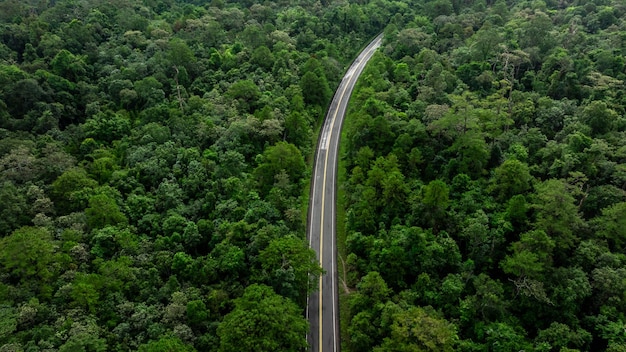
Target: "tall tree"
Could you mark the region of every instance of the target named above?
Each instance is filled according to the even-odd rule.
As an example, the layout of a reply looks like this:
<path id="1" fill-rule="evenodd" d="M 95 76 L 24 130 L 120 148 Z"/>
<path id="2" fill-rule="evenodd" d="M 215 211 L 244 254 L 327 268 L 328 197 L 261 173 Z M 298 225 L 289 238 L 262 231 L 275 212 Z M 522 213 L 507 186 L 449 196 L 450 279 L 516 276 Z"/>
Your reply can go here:
<path id="1" fill-rule="evenodd" d="M 391 334 L 389 338 L 385 338 L 380 347 L 374 348 L 374 352 L 379 352 L 388 351 L 393 352 L 416 351 L 433 351 L 450 352 L 455 350 L 458 341 L 458 337 L 455 326 L 442 317 L 431 307 L 422 308 L 420 307 L 411 307 L 392 315 Z"/>
<path id="2" fill-rule="evenodd" d="M 299 149 L 292 144 L 285 142 L 279 142 L 275 145 L 267 148 L 260 159 L 260 163 L 254 171 L 259 187 L 264 195 L 268 193 L 276 181 L 276 176 L 280 174 L 284 170 L 290 181 L 296 184 L 300 183 L 306 169 L 302 155 Z"/>
<path id="3" fill-rule="evenodd" d="M 55 242 L 51 233 L 46 228 L 30 227 L 23 227 L 16 230 L 8 236 L 0 239 L 0 262 L 7 271 L 16 281 L 25 283 L 31 281 L 40 283 L 38 285 L 44 288 L 46 283 L 52 279 L 55 269 L 56 263 L 54 255 L 56 251 Z"/>
<path id="4" fill-rule="evenodd" d="M 242 297 L 235 300 L 235 308 L 226 316 L 216 331 L 220 340 L 219 352 L 252 351 L 268 352 L 273 351 L 291 351 L 295 352 L 304 350 L 307 346 L 306 337 L 308 330 L 308 324 L 302 316 L 297 305 L 290 300 L 276 294 L 269 286 L 254 284 L 246 288 Z"/>
<path id="5" fill-rule="evenodd" d="M 516 159 L 507 159 L 504 163 L 495 169 L 492 187 L 495 194 L 502 200 L 507 200 L 515 195 L 522 194 L 530 189 L 532 177 L 526 164 Z"/>
<path id="6" fill-rule="evenodd" d="M 536 210 L 536 218 L 535 227 L 546 232 L 555 242 L 557 248 L 562 255 L 566 251 L 575 247 L 579 240 L 576 234 L 579 228 L 583 226 L 574 198 L 570 192 L 566 183 L 561 180 L 551 179 L 541 183 L 536 186 L 536 201 L 533 203 Z"/>
<path id="7" fill-rule="evenodd" d="M 259 257 L 266 284 L 271 285 L 278 294 L 291 299 L 298 304 L 305 302 L 305 298 L 308 294 L 307 289 L 314 287 L 313 283 L 317 282 L 317 278 L 322 274 L 322 270 L 316 260 L 315 253 L 307 246 L 306 242 L 298 238 L 289 236 L 276 239 L 269 243 L 268 247 L 260 252 Z"/>

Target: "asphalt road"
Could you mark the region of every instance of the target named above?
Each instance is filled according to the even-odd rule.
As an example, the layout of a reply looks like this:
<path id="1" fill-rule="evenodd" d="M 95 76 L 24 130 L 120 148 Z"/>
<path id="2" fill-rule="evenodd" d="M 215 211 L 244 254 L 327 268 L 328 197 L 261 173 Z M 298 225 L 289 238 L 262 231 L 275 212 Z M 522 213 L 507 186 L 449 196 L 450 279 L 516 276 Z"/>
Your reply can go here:
<path id="1" fill-rule="evenodd" d="M 318 142 L 316 157 L 312 178 L 311 193 L 309 209 L 309 226 L 307 236 L 311 247 L 316 251 L 320 264 L 327 273 L 319 278 L 319 289 L 310 295 L 307 302 L 307 315 L 310 325 L 310 331 L 307 337 L 311 351 L 318 352 L 335 352 L 340 350 L 337 271 L 335 237 L 335 225 L 336 183 L 338 148 L 341 128 L 349 99 L 358 78 L 367 62 L 381 44 L 382 34 L 376 38 L 360 53 L 343 78 L 334 96 L 327 114 Z"/>

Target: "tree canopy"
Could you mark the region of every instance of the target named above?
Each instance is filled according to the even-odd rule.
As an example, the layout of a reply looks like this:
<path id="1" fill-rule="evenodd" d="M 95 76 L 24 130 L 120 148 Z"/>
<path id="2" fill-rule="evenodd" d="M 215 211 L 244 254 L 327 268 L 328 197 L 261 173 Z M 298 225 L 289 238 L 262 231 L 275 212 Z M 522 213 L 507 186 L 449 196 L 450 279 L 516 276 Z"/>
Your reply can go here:
<path id="1" fill-rule="evenodd" d="M 351 99 L 342 146 L 344 181 L 339 187 L 345 217 L 338 217 L 341 280 L 343 351 L 424 350 L 497 351 L 624 350 L 625 305 L 624 228 L 626 193 L 624 3 L 618 0 L 565 1 L 308 1 L 86 0 L 28 1 L 0 1 L 0 351 L 135 351 L 306 350 L 305 298 L 320 268 L 306 242 L 306 188 L 314 155 L 314 143 L 333 91 L 360 48 L 379 33 L 384 33 L 383 45 L 368 64 Z"/>
<path id="2" fill-rule="evenodd" d="M 623 242 L 625 186 L 623 168 L 625 102 L 620 91 L 624 85 L 623 6 L 617 2 L 448 1 L 441 0 L 410 7 L 394 17 L 386 27 L 382 49 L 369 61 L 349 106 L 342 163 L 346 173 L 345 196 L 338 200 L 345 209 L 345 235 L 346 252 L 340 254 L 345 261 L 349 316 L 342 315 L 345 334 L 344 351 L 512 351 L 619 350 L 624 347 L 623 334 L 611 328 L 625 323 L 620 280 L 624 267 Z M 372 295 L 372 281 L 384 294 Z"/>

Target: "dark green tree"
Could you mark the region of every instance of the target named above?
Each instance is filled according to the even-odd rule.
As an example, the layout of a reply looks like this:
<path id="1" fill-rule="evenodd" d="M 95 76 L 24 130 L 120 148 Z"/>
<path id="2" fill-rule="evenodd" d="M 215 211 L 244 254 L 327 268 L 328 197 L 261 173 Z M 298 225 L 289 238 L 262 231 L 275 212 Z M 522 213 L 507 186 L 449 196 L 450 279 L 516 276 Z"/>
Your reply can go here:
<path id="1" fill-rule="evenodd" d="M 423 223 L 433 227 L 436 232 L 441 226 L 446 216 L 446 211 L 449 205 L 449 187 L 443 180 L 434 180 L 423 186 L 418 200 L 421 202 L 420 210 Z"/>
<path id="2" fill-rule="evenodd" d="M 106 110 L 107 111 L 98 113 L 87 120 L 84 125 L 84 129 L 87 136 L 101 142 L 112 142 L 113 140 L 117 140 L 129 134 L 131 127 L 131 123 L 129 118 L 121 114 Z"/>
<path id="3" fill-rule="evenodd" d="M 276 181 L 276 176 L 284 171 L 289 178 L 289 181 L 295 184 L 299 184 L 303 177 L 306 167 L 301 152 L 295 145 L 285 142 L 279 142 L 275 145 L 267 148 L 260 159 L 260 163 L 253 172 L 255 176 L 262 194 L 267 194 Z"/>
<path id="4" fill-rule="evenodd" d="M 302 89 L 304 95 L 304 99 L 307 104 L 316 105 L 322 107 L 326 105 L 330 97 L 331 91 L 328 82 L 324 76 L 319 76 L 312 72 L 306 72 L 302 77 L 300 81 L 300 85 Z"/>
<path id="5" fill-rule="evenodd" d="M 85 210 L 88 226 L 93 229 L 98 229 L 110 225 L 112 226 L 125 224 L 129 221 L 120 210 L 115 200 L 104 194 L 98 194 L 89 198 L 89 205 Z"/>
<path id="6" fill-rule="evenodd" d="M 258 86 L 254 82 L 250 80 L 241 80 L 232 84 L 228 89 L 226 93 L 228 97 L 238 102 L 238 106 L 240 111 L 250 113 L 254 111 L 257 108 L 259 99 L 261 97 L 261 93 Z"/>
<path id="7" fill-rule="evenodd" d="M 499 199 L 503 200 L 507 200 L 515 195 L 522 194 L 530 189 L 532 177 L 526 164 L 516 159 L 507 159 L 504 163 L 495 169 L 492 186 L 492 189 Z"/>
<path id="8" fill-rule="evenodd" d="M 612 205 L 602 210 L 602 215 L 596 219 L 595 224 L 597 227 L 599 236 L 608 240 L 613 250 L 619 252 L 623 249 L 626 244 L 626 202 L 621 202 Z"/>
<path id="9" fill-rule="evenodd" d="M 85 58 L 80 56 L 76 56 L 67 50 L 63 49 L 53 58 L 50 64 L 54 73 L 67 79 L 76 82 L 86 74 L 85 63 Z"/>
<path id="10" fill-rule="evenodd" d="M 308 329 L 308 324 L 301 314 L 297 305 L 290 300 L 278 295 L 268 286 L 254 284 L 246 288 L 242 297 L 235 300 L 235 308 L 224 317 L 217 330 L 220 341 L 219 351 L 223 352 L 238 351 L 301 351 L 307 347 L 306 336 Z"/>
<path id="11" fill-rule="evenodd" d="M 300 239 L 293 237 L 282 237 L 274 240 L 263 250 L 259 254 L 259 259 L 265 278 L 264 283 L 272 287 L 279 294 L 285 297 L 290 298 L 295 302 L 300 304 L 305 301 L 305 298 L 314 287 L 318 277 L 322 274 L 322 270 L 316 260 L 315 252 L 307 246 L 306 242 Z"/>
<path id="12" fill-rule="evenodd" d="M 61 213 L 67 213 L 83 209 L 87 206 L 89 197 L 93 194 L 93 189 L 98 186 L 96 181 L 88 177 L 87 172 L 81 168 L 74 168 L 66 171 L 53 182 L 52 187 L 52 200 L 54 201 L 56 209 Z"/>
<path id="13" fill-rule="evenodd" d="M 614 130 L 618 120 L 618 116 L 616 112 L 608 107 L 606 103 L 601 101 L 593 101 L 582 110 L 582 121 L 592 129 L 593 135 L 597 136 L 605 134 L 610 131 Z"/>

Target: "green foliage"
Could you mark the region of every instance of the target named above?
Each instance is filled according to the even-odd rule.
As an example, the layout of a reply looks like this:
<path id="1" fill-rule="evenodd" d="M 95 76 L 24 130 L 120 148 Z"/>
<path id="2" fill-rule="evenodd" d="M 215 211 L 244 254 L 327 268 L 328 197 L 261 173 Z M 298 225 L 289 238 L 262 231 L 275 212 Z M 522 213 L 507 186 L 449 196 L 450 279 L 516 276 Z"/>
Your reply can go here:
<path id="1" fill-rule="evenodd" d="M 248 287 L 242 296 L 235 301 L 235 308 L 225 316 L 217 331 L 220 341 L 219 351 L 299 351 L 306 348 L 306 334 L 308 330 L 308 324 L 301 315 L 297 306 L 291 301 L 276 294 L 270 287 L 256 284 Z"/>
<path id="2" fill-rule="evenodd" d="M 89 197 L 97 185 L 97 182 L 89 178 L 85 170 L 81 168 L 75 168 L 67 171 L 57 178 L 52 185 L 52 191 L 53 199 L 58 210 L 63 213 L 68 213 L 72 211 L 82 210 L 86 207 Z"/>
<path id="3" fill-rule="evenodd" d="M 258 105 L 258 101 L 261 97 L 261 93 L 257 85 L 253 81 L 249 80 L 242 80 L 234 83 L 230 86 L 227 92 L 228 96 L 238 102 L 238 106 L 240 111 L 249 113 L 254 111 Z"/>
<path id="4" fill-rule="evenodd" d="M 267 194 L 271 188 L 277 181 L 276 177 L 282 172 L 285 172 L 291 183 L 299 184 L 303 177 L 306 167 L 301 152 L 292 144 L 285 142 L 280 142 L 275 145 L 267 148 L 260 159 L 260 163 L 254 171 L 254 174 L 257 180 L 259 188 L 263 194 Z"/>
<path id="5" fill-rule="evenodd" d="M 15 308 L 7 307 L 2 307 L 0 310 L 0 341 L 6 341 L 8 337 L 9 337 L 17 330 L 18 320 L 17 321 L 18 316 Z"/>
<path id="6" fill-rule="evenodd" d="M 384 302 L 389 298 L 390 290 L 384 280 L 378 272 L 372 271 L 363 276 L 357 287 L 358 293 L 351 298 L 351 306 L 356 309 L 361 310 L 366 307 L 369 307 L 380 302 Z"/>
<path id="7" fill-rule="evenodd" d="M 526 332 L 516 328 L 508 324 L 499 322 L 490 324 L 485 327 L 485 333 L 487 334 L 486 343 L 489 346 L 493 346 L 492 351 L 502 352 L 514 350 L 521 350 L 530 349 L 531 346 L 525 339 Z"/>
<path id="8" fill-rule="evenodd" d="M 205 324 L 209 317 L 209 313 L 206 306 L 203 301 L 199 300 L 194 300 L 196 301 L 191 301 L 187 303 L 187 319 L 191 326 L 201 326 Z"/>
<path id="9" fill-rule="evenodd" d="M 0 337 L 5 350 L 106 351 L 217 350 L 222 342 L 236 350 L 249 337 L 267 342 L 267 350 L 303 350 L 306 329 L 301 310 L 310 277 L 304 273 L 319 270 L 304 242 L 302 189 L 314 140 L 313 131 L 345 69 L 366 39 L 384 31 L 384 44 L 366 68 L 350 103 L 342 152 L 346 157 L 346 224 L 348 257 L 344 260 L 349 312 L 342 314 L 346 351 L 399 350 L 624 350 L 624 210 L 626 175 L 624 164 L 624 10 L 619 2 L 502 1 L 352 2 L 335 6 L 327 1 L 281 3 L 169 1 L 69 1 L 42 2 L 0 1 Z M 251 283 L 266 283 L 276 291 L 252 285 L 253 297 L 267 295 L 266 315 L 256 314 L 263 327 L 276 323 L 276 335 L 251 335 L 239 324 L 241 334 L 220 341 L 239 321 L 226 315 L 249 317 L 263 299 L 250 299 L 245 309 L 237 300 Z M 291 313 L 274 313 L 281 306 Z"/>
<path id="10" fill-rule="evenodd" d="M 294 237 L 282 237 L 274 240 L 263 250 L 259 254 L 259 260 L 263 271 L 264 283 L 273 288 L 275 292 L 298 303 L 305 301 L 307 295 L 322 272 L 316 259 L 315 252 L 307 246 L 306 242 Z M 302 288 L 307 288 L 307 290 L 302 290 Z"/>
<path id="11" fill-rule="evenodd" d="M 254 64 L 267 70 L 271 69 L 273 67 L 275 60 L 274 56 L 271 51 L 267 46 L 262 45 L 255 49 L 254 50 L 251 56 L 251 62 Z"/>
<path id="12" fill-rule="evenodd" d="M 100 276 L 96 274 L 82 274 L 73 281 L 70 296 L 78 307 L 85 309 L 91 313 L 95 313 L 100 299 L 100 290 L 102 286 L 102 280 Z"/>
<path id="13" fill-rule="evenodd" d="M 506 212 L 506 217 L 512 224 L 517 225 L 524 225 L 527 219 L 528 203 L 523 195 L 514 195 L 508 202 Z"/>
<path id="14" fill-rule="evenodd" d="M 138 81 L 134 82 L 134 91 L 136 92 L 140 102 L 142 102 L 138 105 L 144 108 L 152 107 L 162 102 L 164 99 L 165 92 L 162 89 L 164 85 L 154 77 L 150 76 L 142 79 Z"/>
<path id="15" fill-rule="evenodd" d="M 537 198 L 534 205 L 536 210 L 536 221 L 535 228 L 545 231 L 550 237 L 554 238 L 556 245 L 558 249 L 568 249 L 572 248 L 576 245 L 578 240 L 576 232 L 583 224 L 581 220 L 576 206 L 574 197 L 570 194 L 567 185 L 564 181 L 552 179 L 537 185 Z"/>
<path id="16" fill-rule="evenodd" d="M 87 120 L 84 125 L 85 134 L 89 137 L 102 142 L 110 142 L 121 139 L 124 136 L 129 135 L 131 124 L 128 118 L 118 113 L 114 113 L 108 110 L 107 111 L 98 113 Z"/>
<path id="17" fill-rule="evenodd" d="M 615 111 L 607 107 L 606 103 L 599 101 L 594 101 L 583 109 L 583 122 L 584 122 L 591 127 L 592 131 L 595 135 L 601 135 L 606 133 L 615 129 L 618 121 L 618 116 Z"/>
<path id="18" fill-rule="evenodd" d="M 449 149 L 453 153 L 457 155 L 456 159 L 452 159 L 448 167 L 452 170 L 468 174 L 475 177 L 482 174 L 483 170 L 487 166 L 487 162 L 489 157 L 489 150 L 486 142 L 483 136 L 474 132 L 467 132 L 458 137 Z"/>
<path id="19" fill-rule="evenodd" d="M 624 240 L 626 237 L 626 202 L 620 202 L 603 209 L 602 214 L 597 220 L 596 225 L 598 228 L 598 235 L 602 238 L 606 238 L 611 245 L 612 249 L 618 252 L 624 248 Z"/>
<path id="20" fill-rule="evenodd" d="M 435 180 L 422 187 L 420 200 L 423 206 L 424 218 L 429 220 L 425 222 L 436 230 L 440 227 L 445 218 L 446 210 L 449 205 L 449 187 L 443 180 Z"/>
<path id="21" fill-rule="evenodd" d="M 373 351 L 454 351 L 457 343 L 458 338 L 454 325 L 448 322 L 437 314 L 431 307 L 424 308 L 416 307 L 412 307 L 407 310 L 396 313 L 392 316 L 391 334 L 390 338 L 385 338 L 383 342 L 379 348 L 375 348 Z"/>
<path id="22" fill-rule="evenodd" d="M 313 72 L 309 71 L 304 74 L 301 79 L 300 84 L 302 88 L 306 103 L 309 104 L 321 106 L 325 106 L 329 99 L 331 94 L 330 88 L 328 83 L 324 76 L 318 76 Z"/>
<path id="23" fill-rule="evenodd" d="M 513 252 L 512 256 L 508 256 L 500 263 L 504 272 L 523 278 L 540 279 L 542 275 L 550 266 L 552 262 L 552 252 L 555 246 L 554 241 L 547 236 L 544 231 L 538 230 L 530 232 L 521 235 L 520 241 L 512 243 L 511 247 Z"/>
<path id="24" fill-rule="evenodd" d="M 10 181 L 5 181 L 0 187 L 0 197 L 4 200 L 0 204 L 0 235 L 6 235 L 21 225 L 26 225 L 30 219 L 28 212 L 29 206 L 27 203 L 27 199 L 21 191 L 16 187 L 14 183 Z"/>
<path id="25" fill-rule="evenodd" d="M 423 188 L 422 192 L 423 196 L 422 201 L 427 207 L 434 208 L 434 211 L 444 211 L 448 207 L 449 203 L 449 189 L 446 183 L 440 180 L 431 181 L 431 182 Z"/>
<path id="26" fill-rule="evenodd" d="M 583 329 L 579 329 L 572 331 L 569 326 L 554 321 L 548 328 L 539 332 L 536 341 L 540 343 L 544 342 L 549 344 L 552 349 L 557 349 L 562 350 L 566 348 L 579 349 L 585 349 L 591 341 L 591 334 Z"/>
<path id="27" fill-rule="evenodd" d="M 106 340 L 93 335 L 88 332 L 80 333 L 71 337 L 61 346 L 60 345 L 59 351 L 65 352 L 78 351 L 87 351 L 102 352 L 106 351 Z"/>
<path id="28" fill-rule="evenodd" d="M 52 279 L 56 268 L 56 259 L 54 255 L 56 251 L 55 243 L 51 234 L 47 229 L 34 227 L 23 227 L 14 231 L 10 235 L 0 239 L 0 262 L 8 274 L 12 276 L 14 280 L 26 284 L 30 282 L 36 284 L 42 290 L 46 289 L 45 285 Z"/>
<path id="29" fill-rule="evenodd" d="M 63 49 L 54 57 L 50 63 L 52 69 L 54 73 L 69 80 L 76 82 L 86 73 L 84 57 L 78 57 L 73 54 L 67 50 Z"/>
<path id="30" fill-rule="evenodd" d="M 141 345 L 139 348 L 139 352 L 168 352 L 172 351 L 183 352 L 193 352 L 197 350 L 192 347 L 186 344 L 181 341 L 178 337 L 168 336 L 164 336 L 157 340 L 154 340 L 146 344 Z"/>
<path id="31" fill-rule="evenodd" d="M 616 101 L 623 80 L 621 51 L 612 49 L 620 42 L 606 37 L 608 26 L 617 24 L 614 8 L 605 3 L 592 5 L 493 1 L 466 3 L 459 1 L 431 1 L 418 7 L 408 24 L 396 15 L 386 30 L 384 46 L 368 65 L 352 101 L 346 125 L 346 143 L 342 144 L 348 177 L 346 187 L 347 283 L 358 290 L 350 295 L 349 346 L 351 351 L 388 350 L 443 350 L 439 347 L 417 347 L 411 334 L 394 325 L 393 314 L 431 305 L 438 316 L 452 323 L 458 338 L 453 349 L 472 351 L 619 349 L 622 343 L 614 328 L 625 311 L 618 294 L 622 272 L 624 183 L 622 169 L 623 101 Z M 375 271 L 387 286 L 384 297 L 367 301 L 356 285 Z M 397 208 L 392 197 L 385 197 L 386 175 L 393 175 L 390 185 L 403 185 Z M 392 151 L 397 169 L 381 162 Z"/>
<path id="32" fill-rule="evenodd" d="M 108 258 L 114 256 L 122 251 L 128 253 L 133 253 L 137 248 L 137 241 L 135 236 L 127 229 L 119 227 L 115 227 L 107 225 L 106 227 L 99 229 L 92 230 L 91 243 L 91 253 L 96 256 Z"/>
<path id="33" fill-rule="evenodd" d="M 504 163 L 495 169 L 495 171 L 492 188 L 495 194 L 502 200 L 506 200 L 516 195 L 522 194 L 530 189 L 532 177 L 531 177 L 528 166 L 520 161 L 515 159 L 507 159 Z"/>
<path id="34" fill-rule="evenodd" d="M 174 39 L 169 42 L 168 58 L 174 66 L 176 66 L 190 70 L 193 68 L 193 65 L 196 61 L 193 51 L 189 47 L 186 42 L 179 39 Z"/>
<path id="35" fill-rule="evenodd" d="M 120 210 L 114 199 L 113 199 L 106 195 L 102 194 L 98 194 L 89 198 L 89 205 L 85 210 L 85 214 L 88 226 L 93 229 L 97 229 L 112 225 L 125 224 L 128 220 Z"/>

